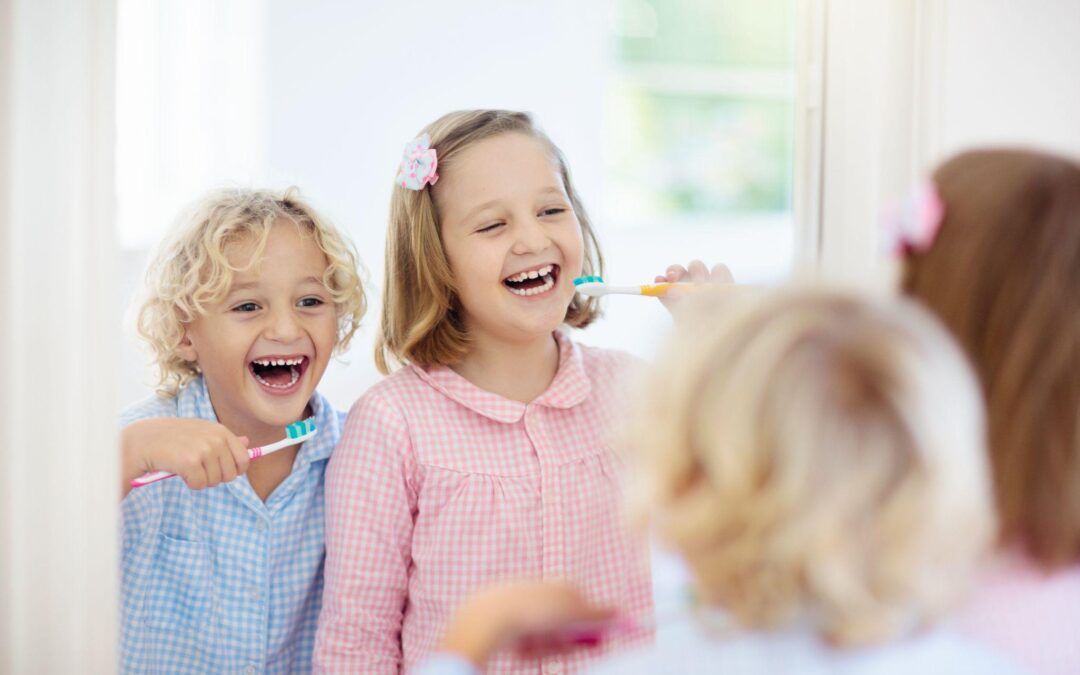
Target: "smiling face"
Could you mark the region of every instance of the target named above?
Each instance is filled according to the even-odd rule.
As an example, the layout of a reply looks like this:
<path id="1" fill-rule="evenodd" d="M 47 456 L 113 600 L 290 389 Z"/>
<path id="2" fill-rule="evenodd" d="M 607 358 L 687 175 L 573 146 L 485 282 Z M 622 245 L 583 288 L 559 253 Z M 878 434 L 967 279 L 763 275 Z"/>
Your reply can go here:
<path id="1" fill-rule="evenodd" d="M 435 192 L 443 242 L 453 275 L 465 325 L 473 339 L 513 343 L 546 338 L 563 322 L 574 293 L 573 279 L 581 274 L 583 259 L 582 230 L 565 189 L 557 164 L 542 142 L 526 134 L 506 133 L 482 140 L 461 152 Z"/>
<path id="2" fill-rule="evenodd" d="M 304 417 L 305 409 L 337 343 L 338 327 L 336 308 L 322 278 L 329 262 L 309 232 L 288 221 L 277 221 L 270 230 L 262 257 L 255 265 L 235 273 L 228 294 L 187 325 L 180 349 L 182 358 L 199 363 L 218 419 L 234 433 L 249 436 L 252 440 L 280 435 L 282 428 Z M 231 266 L 245 268 L 255 252 L 256 243 L 251 237 L 230 244 L 224 251 Z"/>

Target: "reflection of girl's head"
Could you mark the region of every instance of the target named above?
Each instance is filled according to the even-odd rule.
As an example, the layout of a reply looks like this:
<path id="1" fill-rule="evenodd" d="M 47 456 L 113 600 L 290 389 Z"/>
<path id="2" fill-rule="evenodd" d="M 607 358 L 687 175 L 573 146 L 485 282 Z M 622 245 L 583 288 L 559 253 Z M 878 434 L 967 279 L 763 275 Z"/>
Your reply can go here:
<path id="1" fill-rule="evenodd" d="M 449 365 L 458 362 L 467 352 L 470 337 L 462 320 L 455 281 L 442 237 L 440 213 L 446 206 L 441 190 L 453 180 L 456 165 L 465 152 L 480 142 L 502 134 L 523 134 L 541 142 L 558 170 L 566 195 L 580 225 L 584 246 L 583 274 L 602 274 L 602 260 L 591 222 L 573 184 L 568 166 L 562 153 L 538 127 L 527 113 L 497 110 L 475 110 L 449 113 L 424 128 L 437 155 L 439 181 L 418 191 L 395 184 L 391 198 L 390 219 L 387 238 L 385 284 L 381 329 L 376 348 L 376 362 L 381 371 L 386 372 L 395 360 L 407 361 L 420 366 Z M 598 314 L 595 299 L 575 295 L 565 313 L 565 323 L 577 327 L 588 325 Z"/>
<path id="2" fill-rule="evenodd" d="M 627 437 L 636 461 L 636 511 L 650 519 L 661 538 L 685 556 L 704 600 L 722 607 L 747 628 L 766 628 L 801 622 L 837 644 L 867 643 L 892 637 L 932 620 L 956 598 L 992 535 L 993 517 L 984 453 L 981 406 L 977 386 L 959 351 L 930 315 L 907 303 L 880 306 L 851 295 L 822 291 L 787 291 L 763 296 L 732 290 L 696 299 L 646 387 L 646 401 Z"/>
<path id="3" fill-rule="evenodd" d="M 978 372 L 987 402 L 990 452 L 1003 539 L 1021 541 L 1048 569 L 1080 558 L 1080 317 L 1080 164 L 1037 152 L 986 150 L 964 153 L 944 163 L 932 177 L 945 208 L 937 237 L 927 251 L 906 256 L 902 287 L 937 314 L 963 346 Z"/>
<path id="4" fill-rule="evenodd" d="M 334 226 L 320 216 L 292 190 L 282 193 L 265 190 L 224 190 L 206 195 L 179 219 L 176 231 L 159 249 L 146 274 L 146 297 L 139 310 L 137 320 L 139 334 L 150 346 L 157 366 L 159 393 L 170 395 L 198 374 L 197 364 L 181 357 L 177 350 L 184 335 L 184 326 L 226 295 L 238 270 L 229 263 L 225 250 L 233 243 L 245 240 L 255 242 L 254 253 L 244 270 L 258 264 L 274 223 L 292 223 L 310 233 L 327 260 L 327 267 L 322 280 L 333 296 L 339 319 L 338 353 L 345 351 L 366 309 L 365 295 L 358 273 L 358 260 L 353 247 Z"/>

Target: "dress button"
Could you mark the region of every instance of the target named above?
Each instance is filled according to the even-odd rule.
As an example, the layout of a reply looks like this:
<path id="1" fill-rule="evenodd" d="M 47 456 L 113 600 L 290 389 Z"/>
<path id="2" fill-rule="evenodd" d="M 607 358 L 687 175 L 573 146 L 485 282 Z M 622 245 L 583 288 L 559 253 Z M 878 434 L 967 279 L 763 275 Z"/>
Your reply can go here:
<path id="1" fill-rule="evenodd" d="M 256 529 L 261 531 L 266 529 L 267 526 L 265 521 L 263 519 L 259 518 L 258 518 L 256 522 Z"/>
<path id="2" fill-rule="evenodd" d="M 557 675 L 563 671 L 562 662 L 553 660 L 546 663 L 544 668 L 545 672 L 549 675 Z"/>
<path id="3" fill-rule="evenodd" d="M 247 665 L 244 670 L 245 675 L 254 675 L 257 671 L 256 666 L 252 665 Z"/>
<path id="4" fill-rule="evenodd" d="M 251 587 L 249 592 L 252 599 L 255 600 L 260 600 L 262 596 L 261 590 L 257 587 Z"/>

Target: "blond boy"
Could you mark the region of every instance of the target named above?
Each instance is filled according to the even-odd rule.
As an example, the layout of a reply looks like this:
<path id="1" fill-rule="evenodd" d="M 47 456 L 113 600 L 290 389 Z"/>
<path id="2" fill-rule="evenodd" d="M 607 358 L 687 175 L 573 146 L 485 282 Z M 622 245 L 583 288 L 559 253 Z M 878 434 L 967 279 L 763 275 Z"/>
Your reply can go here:
<path id="1" fill-rule="evenodd" d="M 342 418 L 315 389 L 332 354 L 345 349 L 366 307 L 354 250 L 341 234 L 292 192 L 233 190 L 210 194 L 189 213 L 149 267 L 146 298 L 139 313 L 139 330 L 154 354 L 160 377 L 158 395 L 129 407 L 123 414 L 122 666 L 123 672 L 218 673 L 289 673 L 309 671 L 322 587 L 323 542 L 323 479 L 326 462 L 340 434 Z M 250 462 L 245 449 L 283 439 L 287 424 L 312 418 L 319 432 L 312 440 Z M 129 480 L 151 471 L 170 471 L 179 476 L 133 489 Z"/>

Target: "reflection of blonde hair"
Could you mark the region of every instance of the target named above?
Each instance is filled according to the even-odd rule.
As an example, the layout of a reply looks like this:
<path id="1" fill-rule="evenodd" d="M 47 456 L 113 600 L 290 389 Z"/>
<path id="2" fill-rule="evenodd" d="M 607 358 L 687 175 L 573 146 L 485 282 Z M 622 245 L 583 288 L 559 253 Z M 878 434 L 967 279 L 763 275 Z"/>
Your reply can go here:
<path id="1" fill-rule="evenodd" d="M 467 354 L 469 337 L 459 315 L 453 277 L 442 243 L 436 196 L 441 186 L 437 184 L 418 191 L 395 185 L 392 193 L 385 262 L 385 288 L 380 329 L 374 355 L 378 369 L 385 374 L 393 361 L 406 361 L 420 366 L 451 365 Z M 567 195 L 581 227 L 584 243 L 583 275 L 603 275 L 603 262 L 591 222 L 573 185 L 568 165 L 562 153 L 539 128 L 528 113 L 498 110 L 475 110 L 449 113 L 424 128 L 438 157 L 438 173 L 443 176 L 452 171 L 458 157 L 477 142 L 500 134 L 517 133 L 533 137 L 545 146 L 558 169 Z M 596 299 L 575 294 L 565 316 L 565 323 L 575 327 L 585 327 L 598 316 Z"/>
<path id="2" fill-rule="evenodd" d="M 338 354 L 345 351 L 366 309 L 366 301 L 358 270 L 358 259 L 352 244 L 291 189 L 283 193 L 266 190 L 224 190 L 208 194 L 183 217 L 177 231 L 160 249 L 147 270 L 146 281 L 148 295 L 138 311 L 137 330 L 150 346 L 158 369 L 158 392 L 170 396 L 199 373 L 197 365 L 182 359 L 177 350 L 184 333 L 184 326 L 206 311 L 206 305 L 220 301 L 228 293 L 233 273 L 256 265 L 261 258 L 272 226 L 279 221 L 290 222 L 310 233 L 328 261 L 323 280 L 337 308 L 339 327 Z M 229 244 L 249 238 L 255 241 L 256 247 L 250 262 L 243 269 L 230 265 L 225 255 Z"/>
<path id="3" fill-rule="evenodd" d="M 686 328 L 674 338 L 646 388 L 645 408 L 628 435 L 637 461 L 637 513 L 651 513 L 659 535 L 686 558 L 704 599 L 722 606 L 744 627 L 767 628 L 804 620 L 835 644 L 858 644 L 884 639 L 930 621 L 953 602 L 991 538 L 993 517 L 977 384 L 957 348 L 930 316 L 910 303 L 878 305 L 844 293 L 815 290 L 755 296 L 738 290 L 699 300 L 684 319 Z"/>

